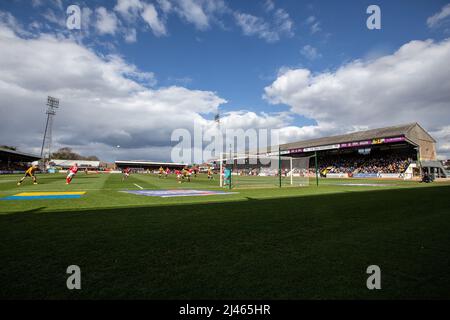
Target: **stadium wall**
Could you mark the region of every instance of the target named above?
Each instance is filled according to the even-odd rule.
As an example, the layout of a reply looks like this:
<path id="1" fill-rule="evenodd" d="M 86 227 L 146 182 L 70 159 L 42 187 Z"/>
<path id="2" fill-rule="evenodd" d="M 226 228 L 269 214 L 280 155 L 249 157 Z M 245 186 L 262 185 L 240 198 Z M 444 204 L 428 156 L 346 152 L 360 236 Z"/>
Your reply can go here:
<path id="1" fill-rule="evenodd" d="M 410 129 L 407 135 L 408 139 L 415 143 L 419 148 L 419 155 L 420 161 L 435 161 L 437 158 L 436 146 L 436 142 L 420 125 L 416 124 L 415 126 Z"/>

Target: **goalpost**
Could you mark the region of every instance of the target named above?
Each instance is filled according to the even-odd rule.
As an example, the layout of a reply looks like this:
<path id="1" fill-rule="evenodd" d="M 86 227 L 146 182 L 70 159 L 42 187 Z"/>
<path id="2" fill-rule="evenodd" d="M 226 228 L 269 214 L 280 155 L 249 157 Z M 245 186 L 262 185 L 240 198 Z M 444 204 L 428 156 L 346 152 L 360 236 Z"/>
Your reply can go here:
<path id="1" fill-rule="evenodd" d="M 305 157 L 299 158 L 274 154 L 231 154 L 221 153 L 219 160 L 220 186 L 229 188 L 240 187 L 272 187 L 276 186 L 280 187 L 289 186 L 304 186 L 309 185 L 309 163 L 310 157 Z"/>

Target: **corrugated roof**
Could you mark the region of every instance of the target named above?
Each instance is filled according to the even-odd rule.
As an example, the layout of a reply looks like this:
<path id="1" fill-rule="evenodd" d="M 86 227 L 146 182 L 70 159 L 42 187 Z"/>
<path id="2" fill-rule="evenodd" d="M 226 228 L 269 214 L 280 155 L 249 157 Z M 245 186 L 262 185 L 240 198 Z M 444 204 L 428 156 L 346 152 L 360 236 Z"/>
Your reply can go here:
<path id="1" fill-rule="evenodd" d="M 18 157 L 27 158 L 27 160 L 37 160 L 41 158 L 40 156 L 32 154 L 22 152 L 8 149 L 0 148 L 0 151 L 1 153 L 10 154 Z"/>
<path id="2" fill-rule="evenodd" d="M 326 137 L 291 143 L 284 144 L 280 145 L 280 149 L 283 150 L 314 147 L 330 145 L 348 142 L 353 142 L 378 138 L 384 138 L 402 136 L 407 136 L 409 130 L 419 124 L 415 123 L 410 123 L 408 124 L 400 125 L 357 132 L 341 135 Z"/>

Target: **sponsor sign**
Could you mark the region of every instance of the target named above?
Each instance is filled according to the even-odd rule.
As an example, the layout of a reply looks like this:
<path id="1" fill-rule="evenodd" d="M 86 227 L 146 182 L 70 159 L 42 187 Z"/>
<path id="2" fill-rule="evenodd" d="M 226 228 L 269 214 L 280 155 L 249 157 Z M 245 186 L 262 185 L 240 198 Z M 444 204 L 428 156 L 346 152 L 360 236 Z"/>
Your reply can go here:
<path id="1" fill-rule="evenodd" d="M 335 149 L 339 149 L 340 145 L 339 144 L 335 144 L 333 145 L 329 145 L 321 146 L 306 148 L 303 149 L 303 152 L 319 151 Z"/>
<path id="2" fill-rule="evenodd" d="M 356 147 L 367 146 L 372 144 L 372 140 L 363 140 L 365 141 L 361 141 L 345 143 L 340 144 L 340 148 L 347 148 Z"/>
<path id="3" fill-rule="evenodd" d="M 305 148 L 299 148 L 289 149 L 287 153 L 293 154 L 294 153 L 310 152 L 328 150 L 344 148 L 360 147 L 364 147 L 366 146 L 382 144 L 399 142 L 407 140 L 403 136 L 402 137 L 382 138 L 377 138 L 369 140 L 365 140 L 352 142 L 322 146 L 311 147 Z"/>
<path id="4" fill-rule="evenodd" d="M 391 138 L 386 138 L 384 139 L 384 143 L 391 143 L 404 141 L 407 139 L 404 137 L 395 137 Z"/>
<path id="5" fill-rule="evenodd" d="M 383 187 L 392 186 L 392 184 L 388 184 L 370 183 L 340 183 L 335 185 L 348 186 L 355 186 L 368 187 L 366 186 L 375 187 Z"/>
<path id="6" fill-rule="evenodd" d="M 376 178 L 380 176 L 376 173 L 358 173 L 353 175 L 354 178 Z"/>
<path id="7" fill-rule="evenodd" d="M 385 142 L 385 139 L 381 138 L 383 139 L 374 139 L 372 140 L 372 144 L 381 144 Z"/>
<path id="8" fill-rule="evenodd" d="M 327 173 L 326 176 L 328 178 L 348 178 L 348 174 L 346 173 Z"/>
<path id="9" fill-rule="evenodd" d="M 380 173 L 379 176 L 381 178 L 404 178 L 404 174 L 398 173 Z"/>
<path id="10" fill-rule="evenodd" d="M 298 148 L 294 149 L 289 149 L 289 153 L 301 153 L 303 152 L 303 148 Z"/>

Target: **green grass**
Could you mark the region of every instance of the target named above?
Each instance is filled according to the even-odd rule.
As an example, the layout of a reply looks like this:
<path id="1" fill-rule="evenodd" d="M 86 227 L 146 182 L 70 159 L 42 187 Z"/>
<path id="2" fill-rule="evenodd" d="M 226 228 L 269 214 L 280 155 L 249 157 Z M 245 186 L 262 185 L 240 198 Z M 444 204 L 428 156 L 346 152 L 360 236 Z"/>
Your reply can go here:
<path id="1" fill-rule="evenodd" d="M 318 188 L 312 180 L 309 187 L 235 189 L 236 194 L 221 196 L 166 198 L 147 197 L 118 192 L 122 190 L 139 190 L 136 184 L 146 189 L 169 189 L 178 188 L 219 190 L 217 181 L 208 181 L 203 175 L 190 183 L 177 184 L 174 178 L 160 179 L 151 175 L 133 175 L 123 183 L 120 175 L 85 175 L 80 173 L 68 187 L 62 175 L 38 176 L 39 186 L 27 181 L 20 187 L 14 185 L 19 176 L 0 176 L 0 198 L 26 191 L 87 191 L 86 195 L 79 199 L 16 201 L 0 201 L 0 298 L 47 298 L 51 299 L 108 298 L 196 299 L 246 298 L 257 299 L 450 298 L 450 183 L 438 183 L 425 185 L 414 182 L 358 180 L 322 180 Z M 79 265 L 82 271 L 82 291 L 66 290 L 66 267 L 73 264 Z M 382 290 L 370 291 L 366 288 L 366 267 L 372 264 L 380 265 L 382 272 Z M 384 186 L 344 186 L 348 183 L 380 183 Z"/>

